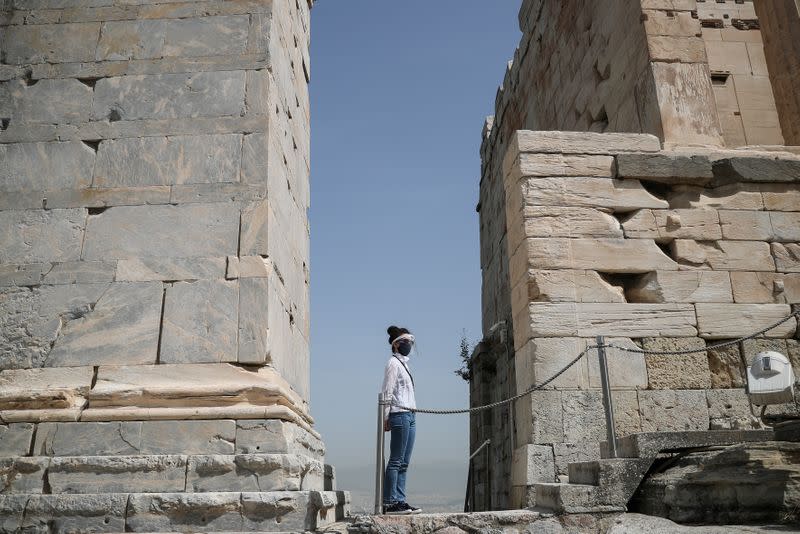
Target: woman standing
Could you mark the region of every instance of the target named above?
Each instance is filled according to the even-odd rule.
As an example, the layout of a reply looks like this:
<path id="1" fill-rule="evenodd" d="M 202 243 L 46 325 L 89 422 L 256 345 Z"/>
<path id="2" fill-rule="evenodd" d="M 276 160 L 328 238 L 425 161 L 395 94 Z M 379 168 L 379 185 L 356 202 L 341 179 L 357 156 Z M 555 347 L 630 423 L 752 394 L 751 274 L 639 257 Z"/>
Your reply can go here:
<path id="1" fill-rule="evenodd" d="M 408 329 L 391 326 L 387 329 L 392 355 L 386 365 L 382 389 L 385 398 L 389 403 L 384 410 L 384 431 L 391 431 L 390 448 L 390 456 L 386 468 L 383 501 L 384 514 L 409 514 L 422 512 L 420 508 L 413 507 L 406 502 L 406 477 L 415 439 L 415 415 L 410 409 L 416 408 L 414 392 L 414 382 L 408 365 L 411 352 L 415 342 L 414 337 Z"/>

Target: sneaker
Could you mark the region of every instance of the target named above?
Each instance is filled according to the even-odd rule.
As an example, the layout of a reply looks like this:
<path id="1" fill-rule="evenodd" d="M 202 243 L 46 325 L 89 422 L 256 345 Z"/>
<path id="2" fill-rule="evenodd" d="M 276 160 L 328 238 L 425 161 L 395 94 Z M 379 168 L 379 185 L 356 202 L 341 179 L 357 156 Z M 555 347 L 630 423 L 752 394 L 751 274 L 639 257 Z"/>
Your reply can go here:
<path id="1" fill-rule="evenodd" d="M 400 506 L 410 514 L 417 514 L 422 512 L 422 509 L 420 508 L 409 505 L 407 502 L 402 502 L 398 504 Z"/>
<path id="2" fill-rule="evenodd" d="M 382 512 L 386 515 L 407 515 L 413 513 L 402 505 L 405 503 L 393 503 L 389 504 L 385 504 Z"/>

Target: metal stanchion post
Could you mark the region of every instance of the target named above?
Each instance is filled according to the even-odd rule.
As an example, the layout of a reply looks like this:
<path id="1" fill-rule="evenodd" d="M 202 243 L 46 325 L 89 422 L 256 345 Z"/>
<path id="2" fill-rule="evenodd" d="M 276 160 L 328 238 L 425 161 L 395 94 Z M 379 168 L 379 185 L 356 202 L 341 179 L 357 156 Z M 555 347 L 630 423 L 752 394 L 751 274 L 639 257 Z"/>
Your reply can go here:
<path id="1" fill-rule="evenodd" d="M 375 495 L 374 512 L 377 516 L 383 513 L 383 503 L 384 467 L 384 410 L 386 402 L 382 392 L 378 396 L 377 436 L 375 485 Z"/>
<path id="2" fill-rule="evenodd" d="M 611 396 L 611 389 L 609 380 L 608 369 L 605 347 L 604 336 L 597 336 L 596 340 L 598 347 L 599 366 L 601 382 L 604 411 L 606 420 L 608 448 L 611 459 L 617 457 L 617 444 L 613 408 L 613 404 Z"/>

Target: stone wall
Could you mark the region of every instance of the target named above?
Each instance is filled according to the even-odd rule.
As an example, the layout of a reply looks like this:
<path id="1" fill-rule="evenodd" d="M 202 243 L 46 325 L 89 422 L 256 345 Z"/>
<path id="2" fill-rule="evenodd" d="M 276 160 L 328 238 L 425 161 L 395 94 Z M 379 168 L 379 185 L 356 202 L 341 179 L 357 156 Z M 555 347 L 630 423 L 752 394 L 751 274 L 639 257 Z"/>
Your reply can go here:
<path id="1" fill-rule="evenodd" d="M 0 420 L 0 453 L 6 473 L 21 472 L 8 457 L 19 456 L 36 483 L 13 483 L 1 507 L 12 511 L 28 495 L 44 495 L 26 506 L 25 521 L 44 521 L 85 505 L 90 482 L 123 504 L 125 528 L 159 530 L 180 524 L 182 515 L 141 520 L 126 493 L 199 493 L 191 506 L 220 506 L 231 513 L 213 528 L 244 529 L 241 491 L 297 491 L 299 528 L 313 527 L 314 494 L 323 490 L 321 442 L 310 454 L 302 442 L 317 439 L 309 409 L 308 210 L 309 202 L 309 3 L 284 0 L 191 1 L 153 0 L 7 0 L 0 3 Z M 241 427 L 274 424 L 286 429 L 284 447 L 241 445 Z M 255 527 L 274 529 L 284 513 L 265 503 L 273 512 L 252 515 Z M 70 436 L 66 452 L 51 452 L 45 441 L 48 436 Z M 56 493 L 78 494 L 68 505 L 57 500 Z M 91 523 L 70 528 L 97 528 Z"/>

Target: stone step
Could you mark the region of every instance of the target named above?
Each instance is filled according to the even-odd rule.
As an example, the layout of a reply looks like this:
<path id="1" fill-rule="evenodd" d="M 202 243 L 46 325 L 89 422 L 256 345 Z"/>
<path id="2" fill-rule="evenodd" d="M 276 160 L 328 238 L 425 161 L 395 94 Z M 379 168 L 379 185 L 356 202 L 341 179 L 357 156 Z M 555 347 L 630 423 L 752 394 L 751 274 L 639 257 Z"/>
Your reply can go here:
<path id="1" fill-rule="evenodd" d="M 610 504 L 604 502 L 598 486 L 581 484 L 545 483 L 537 483 L 532 486 L 536 508 L 550 510 L 556 513 L 580 513 L 625 511 L 624 505 Z"/>
<path id="2" fill-rule="evenodd" d="M 635 492 L 652 463 L 652 459 L 637 459 L 604 459 L 593 461 L 578 462 L 570 463 L 568 467 L 570 484 L 580 484 L 598 486 L 597 494 L 601 502 L 611 505 L 626 506 L 628 502 Z"/>
<path id="3" fill-rule="evenodd" d="M 50 533 L 75 532 L 224 532 L 239 531 L 292 532 L 316 530 L 349 516 L 349 494 L 345 492 L 293 491 L 289 492 L 216 492 L 191 494 L 181 493 L 124 493 L 65 495 L 0 495 L 0 532 L 46 532 Z"/>
<path id="4" fill-rule="evenodd" d="M 181 492 L 192 493 L 241 491 L 254 492 L 315 490 L 324 490 L 324 464 L 316 459 L 297 454 L 242 454 L 238 455 L 158 455 L 110 456 L 32 457 L 0 458 L 0 482 L 4 483 L 0 493 L 46 494 L 147 493 Z"/>
<path id="5" fill-rule="evenodd" d="M 654 432 L 633 434 L 618 439 L 617 448 L 618 458 L 654 458 L 661 452 L 671 452 L 694 448 L 728 445 L 746 442 L 769 441 L 774 439 L 774 430 L 710 430 L 706 431 Z M 600 443 L 601 458 L 609 458 L 608 442 L 604 441 Z"/>

